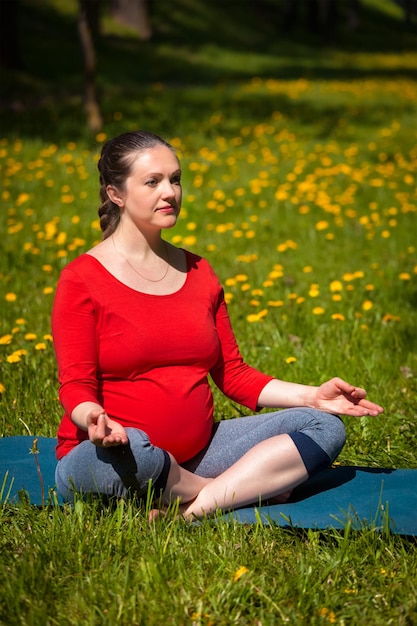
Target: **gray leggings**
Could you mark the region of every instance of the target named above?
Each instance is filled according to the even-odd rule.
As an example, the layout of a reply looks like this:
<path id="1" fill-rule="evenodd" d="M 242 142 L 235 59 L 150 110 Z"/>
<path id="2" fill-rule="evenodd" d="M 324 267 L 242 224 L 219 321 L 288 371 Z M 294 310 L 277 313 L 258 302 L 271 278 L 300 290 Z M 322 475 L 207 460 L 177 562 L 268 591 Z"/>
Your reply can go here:
<path id="1" fill-rule="evenodd" d="M 343 423 L 339 417 L 316 410 L 304 408 L 296 408 L 225 420 L 215 424 L 210 442 L 196 457 L 182 464 L 184 468 L 200 476 L 213 478 L 222 473 L 258 443 L 280 434 L 289 434 L 297 447 L 310 475 L 332 462 L 339 454 L 345 443 L 345 431 Z M 109 497 L 122 497 L 134 492 L 138 496 L 146 495 L 150 480 L 157 493 L 165 487 L 170 464 L 167 452 L 152 445 L 145 432 L 133 428 L 126 428 L 130 444 L 126 446 L 99 448 L 87 440 L 78 445 L 59 461 L 56 470 L 57 491 L 67 500 L 72 500 L 74 491 L 83 494 L 91 493 Z"/>

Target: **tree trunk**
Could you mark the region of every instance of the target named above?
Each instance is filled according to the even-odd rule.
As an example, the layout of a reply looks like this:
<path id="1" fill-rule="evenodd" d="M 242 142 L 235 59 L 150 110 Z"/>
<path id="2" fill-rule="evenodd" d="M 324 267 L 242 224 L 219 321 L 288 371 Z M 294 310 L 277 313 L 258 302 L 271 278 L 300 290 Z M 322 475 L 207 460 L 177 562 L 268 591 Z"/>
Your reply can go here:
<path id="1" fill-rule="evenodd" d="M 79 0 L 79 6 L 78 27 L 84 63 L 84 103 L 87 120 L 87 126 L 93 133 L 102 129 L 102 119 L 97 96 L 96 79 L 96 57 L 93 36 L 91 26 L 91 19 L 89 19 L 89 12 L 87 6 L 92 0 Z"/>

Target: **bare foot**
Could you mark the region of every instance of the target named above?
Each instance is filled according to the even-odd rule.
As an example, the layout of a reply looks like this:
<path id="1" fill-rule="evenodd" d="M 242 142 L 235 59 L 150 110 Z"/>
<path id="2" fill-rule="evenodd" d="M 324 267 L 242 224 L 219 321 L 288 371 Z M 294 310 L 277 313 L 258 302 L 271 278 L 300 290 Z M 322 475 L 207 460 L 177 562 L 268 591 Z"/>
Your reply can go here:
<path id="1" fill-rule="evenodd" d="M 162 509 L 154 508 L 149 511 L 148 518 L 148 522 L 150 522 L 155 521 L 158 517 L 162 516 L 165 517 L 167 513 L 166 510 Z"/>

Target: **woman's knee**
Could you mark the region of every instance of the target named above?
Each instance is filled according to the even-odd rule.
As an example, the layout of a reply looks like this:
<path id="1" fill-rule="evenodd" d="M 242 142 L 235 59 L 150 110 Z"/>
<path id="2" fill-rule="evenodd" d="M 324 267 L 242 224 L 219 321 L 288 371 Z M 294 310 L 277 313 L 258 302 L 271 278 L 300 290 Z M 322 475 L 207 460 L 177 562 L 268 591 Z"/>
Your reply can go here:
<path id="1" fill-rule="evenodd" d="M 59 462 L 56 471 L 56 482 L 58 491 L 65 499 L 72 499 L 75 492 L 97 494 L 113 497 L 123 497 L 130 494 L 135 494 L 140 497 L 146 495 L 151 482 L 155 489 L 164 490 L 170 465 L 169 455 L 163 450 L 152 445 L 147 434 L 137 429 L 127 428 L 129 443 L 125 446 L 119 446 L 107 448 L 96 447 L 89 440 L 81 443 Z"/>
<path id="2" fill-rule="evenodd" d="M 321 426 L 317 431 L 318 438 L 316 441 L 326 452 L 332 461 L 339 455 L 346 442 L 346 431 L 345 426 L 342 420 L 338 415 L 321 412 L 321 419 L 320 417 Z"/>

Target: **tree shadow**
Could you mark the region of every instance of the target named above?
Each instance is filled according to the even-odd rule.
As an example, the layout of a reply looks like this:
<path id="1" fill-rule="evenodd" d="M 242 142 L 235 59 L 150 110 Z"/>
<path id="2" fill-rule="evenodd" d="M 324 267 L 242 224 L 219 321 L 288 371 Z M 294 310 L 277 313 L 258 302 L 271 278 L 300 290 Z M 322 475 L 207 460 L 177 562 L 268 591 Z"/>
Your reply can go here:
<path id="1" fill-rule="evenodd" d="M 193 123 L 198 124 L 207 111 L 221 105 L 228 115 L 239 109 L 239 121 L 267 116 L 276 109 L 307 123 L 318 112 L 305 104 L 296 103 L 283 93 L 243 94 L 227 101 L 226 93 L 215 92 L 214 85 L 238 85 L 253 78 L 328 80 L 348 80 L 362 78 L 415 78 L 415 70 L 400 62 L 394 67 L 383 66 L 383 61 L 371 68 L 349 60 L 351 55 L 400 53 L 415 50 L 412 29 L 399 20 L 392 19 L 372 5 L 362 4 L 358 28 L 353 31 L 345 25 L 347 0 L 340 0 L 337 30 L 329 36 L 307 27 L 306 2 L 300 1 L 300 13 L 290 29 L 286 23 L 285 8 L 290 0 L 211 0 L 153 0 L 151 5 L 154 34 L 152 40 L 144 43 L 127 31 L 117 34 L 108 30 L 108 17 L 104 22 L 103 34 L 97 39 L 98 79 L 104 115 L 110 120 L 118 101 L 123 103 L 124 115 L 147 120 L 156 115 L 161 132 L 170 131 L 176 126 L 171 115 L 193 117 Z M 31 0 L 21 0 L 20 19 L 23 70 L 19 72 L 2 72 L 1 112 L 7 123 L 7 131 L 30 135 L 77 137 L 84 134 L 85 122 L 81 104 L 83 85 L 81 52 L 78 41 L 76 15 L 56 11 L 55 5 Z M 334 127 L 334 123 L 343 113 L 343 107 L 336 105 L 320 111 L 324 135 Z M 164 107 L 146 100 L 156 83 L 164 83 Z"/>

